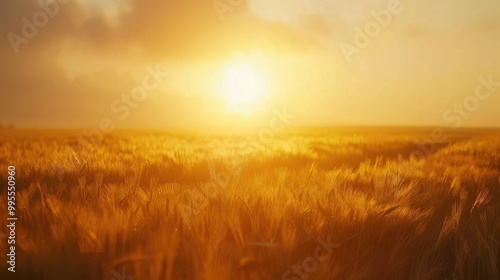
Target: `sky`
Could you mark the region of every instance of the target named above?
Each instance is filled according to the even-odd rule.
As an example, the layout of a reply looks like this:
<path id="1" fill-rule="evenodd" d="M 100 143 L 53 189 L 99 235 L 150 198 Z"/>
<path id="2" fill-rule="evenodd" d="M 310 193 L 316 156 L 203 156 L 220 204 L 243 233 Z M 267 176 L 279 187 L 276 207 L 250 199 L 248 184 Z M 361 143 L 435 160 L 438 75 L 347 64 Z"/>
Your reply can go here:
<path id="1" fill-rule="evenodd" d="M 267 124 L 276 112 L 288 112 L 295 117 L 289 125 L 304 126 L 372 126 L 500 127 L 500 1 L 496 0 L 409 0 L 369 1 L 325 0 L 310 1 L 244 0 L 41 0 L 3 0 L 0 4 L 0 58 L 1 63 L 0 90 L 0 123 L 29 128 L 91 128 L 103 125 L 121 128 L 162 128 L 241 127 Z"/>

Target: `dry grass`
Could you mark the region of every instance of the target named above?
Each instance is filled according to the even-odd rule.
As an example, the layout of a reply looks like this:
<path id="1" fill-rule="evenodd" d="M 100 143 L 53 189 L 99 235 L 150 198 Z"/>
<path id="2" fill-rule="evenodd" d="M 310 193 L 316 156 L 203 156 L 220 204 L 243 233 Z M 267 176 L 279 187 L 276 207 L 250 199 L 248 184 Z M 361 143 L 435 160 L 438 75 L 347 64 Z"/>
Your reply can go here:
<path id="1" fill-rule="evenodd" d="M 428 136 L 427 132 L 375 131 L 368 132 L 340 131 L 302 131 L 279 134 L 269 143 L 262 143 L 240 135 L 222 136 L 152 133 L 120 133 L 108 136 L 100 144 L 78 149 L 77 133 L 18 132 L 0 135 L 1 182 L 6 182 L 6 165 L 17 165 L 18 261 L 16 279 L 113 279 L 124 270 L 137 279 L 291 279 L 499 279 L 500 253 L 500 136 L 468 132 L 452 134 L 448 142 L 441 144 L 417 166 L 405 159 L 416 147 L 413 141 Z M 298 276 L 281 276 L 313 255 L 319 237 L 339 244 L 313 272 Z M 1 219 L 6 220 L 5 202 L 0 207 Z M 7 275 L 5 262 L 1 261 L 1 276 Z M 0 242 L 0 252 L 6 252 L 7 242 Z M 2 188 L 0 200 L 6 202 L 6 191 Z"/>

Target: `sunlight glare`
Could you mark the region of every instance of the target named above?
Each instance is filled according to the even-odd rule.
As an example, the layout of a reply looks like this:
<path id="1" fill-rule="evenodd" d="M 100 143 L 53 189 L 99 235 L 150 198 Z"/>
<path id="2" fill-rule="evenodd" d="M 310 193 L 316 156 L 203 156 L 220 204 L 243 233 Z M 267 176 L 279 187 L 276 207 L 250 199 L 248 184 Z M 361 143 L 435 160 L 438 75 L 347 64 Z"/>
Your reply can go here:
<path id="1" fill-rule="evenodd" d="M 255 70 L 255 68 L 250 64 L 245 64 L 231 65 L 226 68 L 225 75 L 225 85 L 226 103 L 225 110 L 232 112 L 237 112 L 246 116 L 250 115 L 254 112 L 260 110 L 264 104 L 265 99 L 267 92 L 267 82 L 265 76 Z"/>

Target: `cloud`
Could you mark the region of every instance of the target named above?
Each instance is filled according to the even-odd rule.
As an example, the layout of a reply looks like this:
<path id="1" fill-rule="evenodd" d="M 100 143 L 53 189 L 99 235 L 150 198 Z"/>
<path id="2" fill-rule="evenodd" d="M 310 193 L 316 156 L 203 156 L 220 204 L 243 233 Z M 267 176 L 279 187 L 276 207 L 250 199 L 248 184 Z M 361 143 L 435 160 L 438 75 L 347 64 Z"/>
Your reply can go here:
<path id="1" fill-rule="evenodd" d="M 302 9 L 316 4 L 308 2 L 285 5 L 274 3 L 275 12 L 284 9 L 287 21 L 264 19 L 256 15 L 243 4 L 238 6 L 221 21 L 213 6 L 213 0 L 128 0 L 125 8 L 110 13 L 106 0 L 93 3 L 92 9 L 82 0 L 56 0 L 70 2 L 60 6 L 60 10 L 26 43 L 19 44 L 19 54 L 15 53 L 8 35 L 12 33 L 22 35 L 24 20 L 33 21 L 33 16 L 43 10 L 37 0 L 2 0 L 0 4 L 0 60 L 3 66 L 0 73 L 0 90 L 2 97 L 0 120 L 53 120 L 63 118 L 79 120 L 89 120 L 109 110 L 109 100 L 129 90 L 135 85 L 134 76 L 128 69 L 144 70 L 145 65 L 157 64 L 194 66 L 227 60 L 240 53 L 255 52 L 300 55 L 311 52 L 319 51 L 326 55 L 339 56 L 338 43 L 352 41 L 354 36 L 353 26 L 349 26 L 345 20 L 360 12 L 359 6 L 346 2 L 341 6 L 325 3 L 331 9 Z M 455 69 L 456 65 L 450 62 L 476 61 L 486 45 L 492 65 L 499 60 L 495 52 L 500 24 L 495 14 L 479 16 L 483 8 L 478 5 L 475 14 L 462 13 L 460 9 L 451 9 L 444 20 L 437 12 L 435 18 L 429 17 L 429 9 L 426 5 L 414 10 L 415 14 L 395 18 L 386 35 L 376 39 L 377 43 L 370 46 L 358 64 L 360 69 L 375 69 L 368 74 L 376 78 L 378 73 L 396 74 L 411 69 L 406 75 L 414 75 L 419 68 L 408 66 L 420 61 L 428 61 Z M 164 103 L 176 106 L 175 100 L 163 100 Z M 462 5 L 464 11 L 468 11 L 469 5 Z M 440 4 L 443 11 L 448 5 Z M 426 21 L 418 21 L 419 15 Z M 408 38 L 412 41 L 402 45 Z"/>
<path id="2" fill-rule="evenodd" d="M 235 8 L 236 12 L 228 16 L 225 21 L 220 21 L 211 0 L 162 1 L 158 0 L 131 0 L 129 9 L 112 18 L 102 9 L 89 9 L 79 1 L 72 1 L 59 7 L 58 11 L 48 18 L 48 22 L 36 31 L 36 35 L 17 45 L 20 53 L 15 54 L 9 34 L 23 35 L 24 18 L 33 24 L 33 16 L 44 11 L 37 0 L 22 1 L 5 0 L 0 3 L 0 33 L 4 35 L 0 43 L 0 58 L 3 64 L 0 80 L 0 90 L 5 97 L 2 103 L 10 105 L 1 107 L 0 119 L 25 118 L 55 118 L 72 116 L 86 118 L 108 107 L 102 96 L 114 96 L 133 84 L 130 75 L 125 75 L 117 84 L 110 81 L 118 81 L 112 70 L 83 74 L 74 77 L 68 74 L 61 61 L 72 54 L 84 57 L 89 61 L 107 61 L 110 65 L 123 63 L 140 68 L 147 64 L 166 63 L 173 60 L 177 63 L 200 63 L 228 58 L 237 53 L 254 51 L 301 52 L 316 47 L 314 40 L 283 23 L 266 21 L 251 14 L 244 5 Z M 78 72 L 85 71 L 73 65 Z"/>
<path id="3" fill-rule="evenodd" d="M 134 0 L 130 6 L 130 11 L 122 14 L 117 18 L 118 24 L 112 25 L 104 13 L 97 13 L 88 18 L 68 34 L 64 34 L 82 46 L 98 55 L 121 55 L 126 60 L 131 49 L 139 49 L 144 56 L 143 59 L 154 60 L 205 60 L 218 59 L 230 56 L 234 53 L 250 50 L 285 50 L 293 52 L 299 52 L 315 47 L 315 41 L 286 24 L 277 22 L 268 22 L 249 13 L 244 5 L 234 8 L 239 10 L 236 15 L 221 22 L 214 8 L 211 0 L 164 1 L 158 0 Z"/>

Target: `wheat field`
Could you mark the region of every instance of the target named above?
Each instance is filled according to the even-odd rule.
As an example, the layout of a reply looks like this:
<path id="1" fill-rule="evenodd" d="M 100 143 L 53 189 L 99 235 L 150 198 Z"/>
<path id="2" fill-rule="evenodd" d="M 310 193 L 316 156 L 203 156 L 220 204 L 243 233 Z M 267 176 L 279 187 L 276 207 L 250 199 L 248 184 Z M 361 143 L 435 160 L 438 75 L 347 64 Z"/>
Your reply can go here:
<path id="1" fill-rule="evenodd" d="M 79 131 L 0 131 L 0 180 L 5 186 L 8 166 L 16 166 L 17 256 L 16 279 L 45 280 L 89 279 L 118 280 L 193 279 L 209 280 L 320 279 L 500 279 L 500 132 L 491 130 L 445 131 L 446 140 L 439 143 L 425 142 L 433 132 L 429 129 L 290 129 L 264 141 L 250 134 L 221 134 L 144 131 L 121 131 L 82 145 Z M 2 220 L 6 221 L 7 189 L 2 187 L 0 194 L 0 211 Z M 0 279 L 7 279 L 7 264 L 2 261 Z M 0 247 L 2 254 L 8 249 L 4 234 Z"/>

